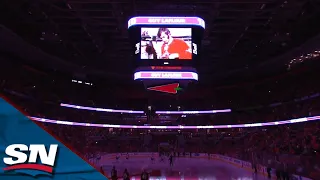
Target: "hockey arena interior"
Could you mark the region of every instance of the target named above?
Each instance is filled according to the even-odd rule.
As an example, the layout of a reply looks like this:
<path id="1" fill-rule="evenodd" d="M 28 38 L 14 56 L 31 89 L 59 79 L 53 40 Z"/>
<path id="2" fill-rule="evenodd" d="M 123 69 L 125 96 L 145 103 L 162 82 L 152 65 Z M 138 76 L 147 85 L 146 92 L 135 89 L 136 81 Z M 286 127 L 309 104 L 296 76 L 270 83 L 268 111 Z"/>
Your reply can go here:
<path id="1" fill-rule="evenodd" d="M 320 2 L 316 0 L 224 0 L 202 1 L 90 0 L 50 0 L 44 1 L 28 0 L 2 0 L 0 4 L 0 94 L 14 104 L 32 120 L 101 172 L 107 179 L 136 180 L 262 180 L 266 179 L 289 180 L 320 180 L 320 175 L 320 68 Z"/>

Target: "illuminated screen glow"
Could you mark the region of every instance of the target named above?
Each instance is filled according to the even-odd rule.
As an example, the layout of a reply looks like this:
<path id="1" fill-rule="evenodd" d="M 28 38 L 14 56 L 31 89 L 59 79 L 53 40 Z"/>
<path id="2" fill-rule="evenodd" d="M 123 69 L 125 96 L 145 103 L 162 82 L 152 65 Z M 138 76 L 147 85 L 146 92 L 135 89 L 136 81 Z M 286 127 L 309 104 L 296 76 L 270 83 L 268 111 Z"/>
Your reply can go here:
<path id="1" fill-rule="evenodd" d="M 163 59 L 168 60 L 166 59 L 185 60 L 192 60 L 192 28 L 176 28 L 158 27 L 156 28 L 141 28 L 141 43 L 140 41 L 141 48 L 140 53 L 141 59 Z"/>
<path id="2" fill-rule="evenodd" d="M 78 122 L 64 121 L 48 119 L 35 117 L 28 117 L 32 120 L 42 122 L 58 124 L 66 125 L 79 126 L 97 127 L 112 128 L 121 128 L 148 129 L 216 129 L 237 128 L 243 128 L 256 127 L 271 126 L 287 124 L 302 123 L 300 122 L 315 121 L 320 120 L 320 116 L 314 116 L 310 117 L 307 117 L 295 119 L 281 121 L 262 123 L 241 124 L 227 125 L 205 126 L 151 126 L 129 125 L 124 125 L 102 124 L 80 123 Z"/>
<path id="3" fill-rule="evenodd" d="M 198 81 L 198 74 L 194 72 L 175 72 L 149 71 L 140 71 L 134 73 L 134 80 L 149 79 L 149 80 L 154 79 L 167 79 L 184 80 L 194 80 Z"/>
<path id="4" fill-rule="evenodd" d="M 134 17 L 128 20 L 128 28 L 132 27 L 130 26 L 143 25 L 173 25 L 192 26 L 199 26 L 205 29 L 205 22 L 202 18 L 196 17 Z"/>
<path id="5" fill-rule="evenodd" d="M 108 109 L 102 108 L 89 107 L 76 105 L 61 103 L 60 106 L 63 107 L 78 109 L 85 110 L 96 111 L 114 113 L 121 113 L 138 114 L 144 114 L 144 111 L 125 110 Z M 154 113 L 159 114 L 209 114 L 222 113 L 231 112 L 231 109 L 224 109 L 220 110 L 210 110 L 196 111 L 192 110 L 186 111 L 157 111 Z"/>

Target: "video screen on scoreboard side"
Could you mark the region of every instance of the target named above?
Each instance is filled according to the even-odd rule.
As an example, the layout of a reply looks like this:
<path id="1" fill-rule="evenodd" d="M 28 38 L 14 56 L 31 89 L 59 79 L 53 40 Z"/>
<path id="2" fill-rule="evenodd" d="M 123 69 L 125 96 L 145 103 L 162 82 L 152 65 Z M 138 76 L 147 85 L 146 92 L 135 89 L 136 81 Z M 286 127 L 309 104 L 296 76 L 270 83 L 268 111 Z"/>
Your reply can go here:
<path id="1" fill-rule="evenodd" d="M 142 60 L 151 59 L 164 59 L 169 60 L 167 59 L 176 60 L 192 60 L 192 28 L 169 28 L 161 27 L 159 28 L 141 28 L 141 53 L 140 55 Z"/>

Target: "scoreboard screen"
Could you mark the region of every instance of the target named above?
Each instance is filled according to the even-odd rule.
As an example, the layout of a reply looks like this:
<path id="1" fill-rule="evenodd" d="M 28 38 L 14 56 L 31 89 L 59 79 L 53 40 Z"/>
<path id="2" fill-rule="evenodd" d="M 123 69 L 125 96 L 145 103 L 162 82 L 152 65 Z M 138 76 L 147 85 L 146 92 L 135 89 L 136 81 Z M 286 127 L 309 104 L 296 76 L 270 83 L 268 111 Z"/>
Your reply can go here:
<path id="1" fill-rule="evenodd" d="M 140 59 L 143 60 L 157 59 L 170 60 L 192 60 L 192 28 L 180 28 L 158 27 L 157 28 L 151 27 L 146 28 L 142 27 L 141 30 L 141 39 L 140 43 L 141 47 L 140 54 Z"/>
<path id="2" fill-rule="evenodd" d="M 183 66 L 192 67 L 197 59 L 205 26 L 204 20 L 198 17 L 133 17 L 128 22 L 128 29 L 133 48 L 134 48 L 133 55 L 137 67 L 146 66 Z"/>
<path id="3" fill-rule="evenodd" d="M 204 20 L 198 17 L 153 17 L 144 16 L 142 17 L 134 17 L 128 20 L 128 30 L 130 39 L 134 50 L 132 53 L 136 68 L 134 75 L 134 80 L 141 80 L 149 91 L 151 86 L 162 87 L 166 84 L 179 84 L 179 87 L 184 88 L 188 85 L 189 82 L 198 81 L 198 75 L 194 66 L 201 48 L 201 42 L 205 27 L 205 23 Z"/>

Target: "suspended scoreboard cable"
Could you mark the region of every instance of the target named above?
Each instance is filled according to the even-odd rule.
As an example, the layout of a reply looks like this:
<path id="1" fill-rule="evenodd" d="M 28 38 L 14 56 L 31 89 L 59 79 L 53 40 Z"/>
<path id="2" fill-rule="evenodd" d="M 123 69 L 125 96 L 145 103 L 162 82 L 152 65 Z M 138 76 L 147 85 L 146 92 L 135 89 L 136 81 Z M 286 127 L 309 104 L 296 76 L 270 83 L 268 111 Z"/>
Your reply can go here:
<path id="1" fill-rule="evenodd" d="M 185 88 L 190 81 L 198 81 L 198 75 L 196 70 L 193 66 L 197 60 L 203 33 L 205 26 L 204 20 L 198 17 L 133 17 L 128 22 L 128 28 L 130 37 L 134 50 L 133 55 L 136 67 L 136 70 L 134 74 L 134 80 L 143 80 L 147 90 L 151 86 L 160 86 L 168 84 L 179 83 L 180 87 Z"/>

